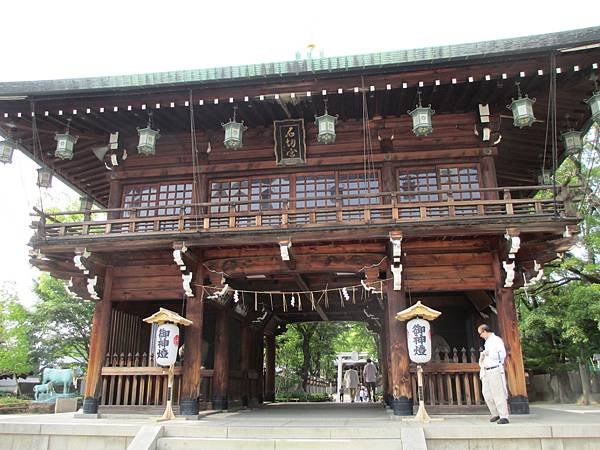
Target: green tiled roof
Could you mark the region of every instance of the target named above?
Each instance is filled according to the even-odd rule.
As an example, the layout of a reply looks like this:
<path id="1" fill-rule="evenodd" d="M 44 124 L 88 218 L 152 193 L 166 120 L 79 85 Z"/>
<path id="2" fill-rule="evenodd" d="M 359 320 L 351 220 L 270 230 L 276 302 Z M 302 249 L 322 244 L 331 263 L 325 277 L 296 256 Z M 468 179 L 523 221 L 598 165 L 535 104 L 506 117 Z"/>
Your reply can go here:
<path id="1" fill-rule="evenodd" d="M 582 29 L 515 38 L 473 43 L 347 56 L 306 59 L 291 61 L 202 69 L 126 75 L 39 81 L 11 82 L 0 83 L 0 95 L 25 95 L 127 89 L 132 88 L 146 88 L 169 85 L 188 84 L 270 77 L 308 73 L 331 72 L 407 65 L 428 62 L 471 59 L 481 57 L 532 52 L 548 49 L 582 45 L 600 42 L 600 26 Z"/>

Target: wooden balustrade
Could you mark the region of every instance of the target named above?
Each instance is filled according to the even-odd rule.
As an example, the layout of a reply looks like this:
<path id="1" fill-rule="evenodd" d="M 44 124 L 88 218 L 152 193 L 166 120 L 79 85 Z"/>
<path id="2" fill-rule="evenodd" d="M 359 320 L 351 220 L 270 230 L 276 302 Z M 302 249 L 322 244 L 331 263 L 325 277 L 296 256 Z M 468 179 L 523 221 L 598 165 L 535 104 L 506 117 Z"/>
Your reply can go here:
<path id="1" fill-rule="evenodd" d="M 110 406 L 139 406 L 166 405 L 168 383 L 168 368 L 155 366 L 153 355 L 141 354 L 125 354 L 115 355 L 106 354 L 104 365 L 101 372 L 102 393 L 101 405 Z M 212 370 L 202 370 L 201 391 L 203 399 L 210 399 Z M 178 405 L 181 385 L 182 366 L 176 365 L 174 371 L 173 403 Z"/>
<path id="2" fill-rule="evenodd" d="M 292 198 L 277 202 L 283 208 L 273 209 L 271 200 L 256 200 L 240 202 L 187 204 L 172 206 L 180 211 L 178 215 L 160 215 L 158 210 L 164 210 L 164 205 L 140 208 L 93 210 L 89 215 L 92 220 L 77 222 L 60 222 L 60 217 L 71 216 L 80 212 L 70 212 L 47 214 L 36 209 L 36 215 L 40 216 L 36 224 L 38 238 L 98 237 L 140 233 L 151 234 L 221 231 L 240 229 L 246 230 L 276 228 L 315 228 L 337 224 L 378 224 L 433 221 L 437 222 L 488 218 L 493 219 L 512 217 L 533 217 L 572 214 L 572 208 L 567 200 L 569 196 L 562 192 L 557 198 L 530 197 L 531 193 L 550 190 L 548 186 L 467 189 L 454 191 L 402 192 L 369 194 L 362 196 L 341 196 L 319 197 L 311 200 L 320 202 L 323 206 L 311 208 L 294 208 L 289 206 L 308 199 Z M 485 192 L 501 192 L 500 199 L 485 200 Z M 411 198 L 421 198 L 425 195 L 441 199 L 440 201 L 412 201 Z"/>
<path id="3" fill-rule="evenodd" d="M 424 400 L 426 405 L 471 406 L 478 406 L 484 403 L 479 375 L 478 352 L 472 348 L 468 352 L 464 347 L 459 351 L 455 348 L 449 352 L 436 352 L 431 362 L 423 365 Z M 411 366 L 412 397 L 417 400 L 416 366 Z"/>

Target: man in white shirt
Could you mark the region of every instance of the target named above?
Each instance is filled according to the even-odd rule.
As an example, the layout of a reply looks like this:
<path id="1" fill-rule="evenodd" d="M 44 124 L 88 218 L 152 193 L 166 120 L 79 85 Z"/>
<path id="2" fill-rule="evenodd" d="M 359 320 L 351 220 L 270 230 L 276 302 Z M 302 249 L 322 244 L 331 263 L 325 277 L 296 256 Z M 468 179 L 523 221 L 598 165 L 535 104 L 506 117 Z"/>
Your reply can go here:
<path id="1" fill-rule="evenodd" d="M 377 372 L 376 368 L 374 364 L 369 357 L 366 364 L 363 369 L 363 377 L 367 388 L 369 401 L 374 401 L 375 397 L 375 392 L 377 376 Z"/>
<path id="2" fill-rule="evenodd" d="M 356 393 L 359 382 L 359 378 L 358 373 L 352 365 L 345 373 L 344 377 L 345 387 L 350 390 L 351 403 L 355 402 Z"/>
<path id="3" fill-rule="evenodd" d="M 480 337 L 485 340 L 484 351 L 481 353 L 479 363 L 481 368 L 480 375 L 482 382 L 482 391 L 484 398 L 492 416 L 490 421 L 500 424 L 508 424 L 508 407 L 507 402 L 508 394 L 504 370 L 504 361 L 506 357 L 506 352 L 504 344 L 501 338 L 496 335 L 488 325 L 484 324 L 478 327 L 478 332 Z"/>

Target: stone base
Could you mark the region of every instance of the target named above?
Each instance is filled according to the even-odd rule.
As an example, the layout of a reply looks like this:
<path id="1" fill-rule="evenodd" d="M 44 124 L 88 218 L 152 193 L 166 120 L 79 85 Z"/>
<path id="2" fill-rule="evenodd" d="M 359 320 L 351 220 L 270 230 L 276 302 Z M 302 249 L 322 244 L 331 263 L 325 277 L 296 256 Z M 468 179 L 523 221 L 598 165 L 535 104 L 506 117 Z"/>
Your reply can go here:
<path id="1" fill-rule="evenodd" d="M 509 398 L 509 402 L 510 410 L 511 414 L 517 415 L 522 414 L 529 414 L 530 412 L 528 398 L 524 396 L 514 396 Z"/>
<path id="2" fill-rule="evenodd" d="M 197 399 L 186 398 L 181 399 L 179 404 L 180 408 L 180 414 L 184 416 L 197 416 L 199 412 L 199 404 Z"/>
<path id="3" fill-rule="evenodd" d="M 56 399 L 55 408 L 55 413 L 77 412 L 77 405 L 78 399 L 74 397 L 66 397 L 62 398 L 60 397 Z"/>
<path id="4" fill-rule="evenodd" d="M 215 410 L 227 410 L 228 408 L 228 399 L 227 395 L 214 395 L 212 401 L 212 408 Z"/>
<path id="5" fill-rule="evenodd" d="M 96 398 L 92 397 L 85 397 L 83 401 L 83 405 L 82 410 L 83 414 L 97 414 L 98 412 L 98 401 Z"/>
<path id="6" fill-rule="evenodd" d="M 412 399 L 403 396 L 397 399 L 392 399 L 392 407 L 394 415 L 399 416 L 413 416 L 413 404 Z"/>

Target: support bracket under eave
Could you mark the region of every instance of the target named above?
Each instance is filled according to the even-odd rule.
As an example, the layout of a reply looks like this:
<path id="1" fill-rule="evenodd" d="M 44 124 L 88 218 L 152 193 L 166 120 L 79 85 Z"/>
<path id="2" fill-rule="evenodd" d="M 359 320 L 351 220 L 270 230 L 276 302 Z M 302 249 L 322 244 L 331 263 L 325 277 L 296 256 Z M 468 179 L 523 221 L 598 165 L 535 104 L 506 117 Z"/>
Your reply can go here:
<path id="1" fill-rule="evenodd" d="M 507 257 L 502 263 L 506 275 L 504 285 L 505 288 L 509 288 L 513 286 L 515 277 L 515 268 L 516 264 L 515 261 L 516 255 L 520 248 L 521 240 L 519 236 L 520 232 L 517 228 L 507 228 L 504 236 L 507 241 Z"/>
<path id="2" fill-rule="evenodd" d="M 402 289 L 402 272 L 401 255 L 402 251 L 401 247 L 402 237 L 403 237 L 401 232 L 390 232 L 389 237 L 391 244 L 391 251 L 392 255 L 390 269 L 393 275 L 393 289 L 398 291 Z"/>

